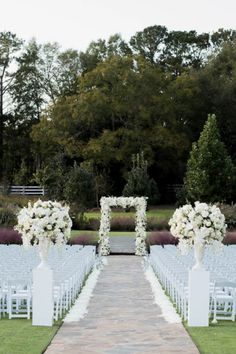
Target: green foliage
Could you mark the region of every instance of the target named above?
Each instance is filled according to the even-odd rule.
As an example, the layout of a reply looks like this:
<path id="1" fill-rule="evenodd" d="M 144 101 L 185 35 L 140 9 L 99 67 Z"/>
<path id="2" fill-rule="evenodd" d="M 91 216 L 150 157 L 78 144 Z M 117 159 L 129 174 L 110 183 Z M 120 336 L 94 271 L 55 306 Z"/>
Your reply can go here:
<path id="1" fill-rule="evenodd" d="M 221 134 L 221 138 L 226 145 L 229 153 L 235 164 L 236 162 L 236 121 L 235 117 L 236 107 L 236 94 L 235 96 L 236 88 L 236 37 L 233 41 L 220 43 L 222 48 L 220 52 L 210 60 L 204 69 L 199 74 L 198 81 L 199 79 L 199 87 L 201 94 L 201 101 L 198 105 L 198 111 L 200 106 L 206 112 L 212 111 L 216 114 Z M 198 123 L 197 119 L 196 123 Z"/>
<path id="2" fill-rule="evenodd" d="M 38 168 L 35 173 L 34 172 L 31 180 L 34 184 L 35 183 L 40 186 L 45 186 L 50 178 L 49 173 L 49 166 L 47 165 L 44 167 Z"/>
<path id="3" fill-rule="evenodd" d="M 17 224 L 17 220 L 16 216 L 19 210 L 27 205 L 29 201 L 29 197 L 23 196 L 18 196 L 4 195 L 0 194 L 0 225 L 3 226 L 8 226 L 12 227 Z M 31 199 L 33 203 L 34 201 L 39 198 L 36 198 L 35 197 Z"/>
<path id="4" fill-rule="evenodd" d="M 224 145 L 221 141 L 216 119 L 215 115 L 209 115 L 206 123 L 198 141 L 199 142 L 193 144 L 189 159 L 187 165 L 187 170 L 185 180 L 185 186 L 187 194 L 187 199 L 192 202 L 197 200 L 205 202 L 209 202 L 232 201 L 235 197 L 235 185 L 236 181 L 235 168 L 228 154 Z"/>
<path id="5" fill-rule="evenodd" d="M 0 206 L 0 226 L 10 226 L 12 227 L 17 224 L 16 211 L 9 207 L 2 208 Z"/>
<path id="6" fill-rule="evenodd" d="M 222 213 L 224 214 L 226 222 L 228 229 L 232 230 L 236 230 L 236 204 L 228 205 L 230 204 L 220 204 L 219 207 Z"/>
<path id="7" fill-rule="evenodd" d="M 131 196 L 140 196 L 138 197 L 144 196 L 149 198 L 149 203 L 152 204 L 157 202 L 159 195 L 157 186 L 154 180 L 149 177 L 147 170 L 147 162 L 144 158 L 143 153 L 132 156 L 132 161 L 133 165 L 131 170 L 128 174 L 127 182 L 125 186 L 123 191 L 123 195 L 128 197 Z"/>
<path id="8" fill-rule="evenodd" d="M 27 185 L 29 180 L 29 174 L 27 166 L 25 160 L 22 160 L 19 171 L 16 172 L 14 176 L 14 184 L 17 185 Z"/>
<path id="9" fill-rule="evenodd" d="M 63 193 L 66 180 L 65 173 L 66 175 L 67 170 L 66 161 L 65 157 L 63 153 L 58 153 L 48 162 L 47 169 L 43 171 L 47 172 L 47 176 L 43 175 L 43 177 L 47 191 L 48 198 L 52 199 L 63 200 L 64 198 L 64 193 Z"/>
<path id="10" fill-rule="evenodd" d="M 85 210 L 94 206 L 96 202 L 95 199 L 95 183 L 93 175 L 89 170 L 84 169 L 80 167 L 75 163 L 74 165 L 67 174 L 63 193 L 64 193 L 65 200 L 72 204 L 76 204 L 79 208 L 80 212 L 84 212 Z"/>
<path id="11" fill-rule="evenodd" d="M 6 177 L 4 162 L 7 159 L 4 153 L 5 146 L 4 141 L 4 136 L 8 118 L 11 116 L 11 109 L 6 109 L 4 104 L 7 97 L 12 84 L 12 78 L 13 76 L 9 69 L 9 68 L 13 62 L 15 65 L 15 59 L 22 45 L 22 40 L 18 39 L 16 35 L 10 32 L 0 32 L 0 181 Z"/>
<path id="12" fill-rule="evenodd" d="M 208 112 L 214 112 L 217 116 L 222 139 L 235 164 L 236 161 L 236 59 L 236 50 L 235 31 L 221 29 L 215 32 L 198 34 L 194 31 L 170 31 L 164 26 L 154 25 L 136 33 L 131 38 L 129 43 L 123 40 L 118 33 L 106 40 L 100 39 L 91 43 L 85 51 L 79 53 L 72 49 L 61 51 L 58 43 L 39 44 L 34 40 L 24 44 L 11 32 L 0 32 L 0 91 L 3 95 L 4 106 L 0 107 L 0 175 L 3 174 L 1 184 L 5 181 L 9 184 L 26 180 L 48 185 L 50 197 L 63 199 L 66 174 L 76 160 L 79 164 L 87 161 L 92 164 L 95 183 L 97 205 L 101 195 L 113 194 L 117 195 L 122 192 L 125 178 L 130 168 L 129 156 L 143 150 L 149 162 L 149 174 L 157 181 L 163 202 L 168 201 L 165 192 L 167 184 L 182 183 L 187 159 L 192 142 L 198 139 Z M 55 162 L 63 151 L 63 161 Z M 25 166 L 20 165 L 24 159 Z"/>

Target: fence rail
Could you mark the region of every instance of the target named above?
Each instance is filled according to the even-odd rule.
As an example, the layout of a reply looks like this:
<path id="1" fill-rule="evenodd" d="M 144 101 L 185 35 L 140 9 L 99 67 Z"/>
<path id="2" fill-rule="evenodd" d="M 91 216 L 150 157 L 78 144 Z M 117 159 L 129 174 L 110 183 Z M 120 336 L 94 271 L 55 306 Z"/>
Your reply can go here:
<path id="1" fill-rule="evenodd" d="M 38 186 L 12 186 L 8 187 L 8 193 L 11 195 L 43 195 L 43 197 L 46 193 L 46 189 L 44 187 Z M 0 186 L 0 191 L 3 191 L 5 187 L 1 186 Z"/>

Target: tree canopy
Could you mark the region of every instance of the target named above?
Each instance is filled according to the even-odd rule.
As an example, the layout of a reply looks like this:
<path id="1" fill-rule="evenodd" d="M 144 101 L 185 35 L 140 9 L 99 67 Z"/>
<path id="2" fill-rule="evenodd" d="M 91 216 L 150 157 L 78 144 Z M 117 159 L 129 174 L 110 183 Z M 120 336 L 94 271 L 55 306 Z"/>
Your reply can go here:
<path id="1" fill-rule="evenodd" d="M 84 163 L 91 165 L 96 183 L 102 187 L 103 193 L 121 194 L 130 169 L 131 156 L 143 151 L 150 176 L 157 184 L 164 203 L 168 184 L 183 183 L 188 156 L 193 142 L 198 140 L 209 113 L 216 113 L 219 128 L 227 153 L 231 156 L 233 165 L 236 159 L 236 46 L 235 31 L 222 29 L 212 33 L 198 33 L 194 31 L 169 31 L 165 26 L 155 25 L 138 32 L 127 43 L 119 34 L 115 34 L 107 40 L 100 39 L 91 43 L 83 53 L 72 49 L 62 51 L 58 43 L 38 44 L 35 39 L 25 43 L 14 34 L 7 32 L 0 33 L 0 97 L 1 109 L 0 113 L 1 131 L 0 137 L 1 159 L 1 180 L 10 183 L 22 179 L 27 183 L 35 182 L 35 177 L 48 170 L 53 160 L 62 163 L 57 157 L 63 155 L 63 169 L 72 171 L 74 165 L 79 166 Z"/>

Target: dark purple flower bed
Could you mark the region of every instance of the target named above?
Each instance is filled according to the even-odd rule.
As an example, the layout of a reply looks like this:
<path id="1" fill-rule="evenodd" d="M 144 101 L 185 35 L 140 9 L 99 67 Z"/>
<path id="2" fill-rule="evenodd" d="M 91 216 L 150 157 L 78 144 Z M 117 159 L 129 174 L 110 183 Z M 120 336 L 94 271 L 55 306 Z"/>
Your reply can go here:
<path id="1" fill-rule="evenodd" d="M 160 231 L 152 232 L 147 236 L 147 240 L 146 241 L 148 246 L 155 245 L 161 245 L 163 246 L 169 244 L 177 245 L 178 243 L 178 239 L 173 236 L 169 231 L 165 230 L 166 231 Z M 236 244 L 236 230 L 232 231 L 227 231 L 226 234 L 225 239 L 224 237 L 223 243 L 226 245 Z"/>
<path id="2" fill-rule="evenodd" d="M 224 237 L 223 243 L 226 245 L 236 244 L 236 230 L 232 231 L 227 231 L 226 234 L 225 239 Z"/>
<path id="3" fill-rule="evenodd" d="M 134 231 L 135 229 L 135 222 L 134 218 L 130 217 L 116 216 L 118 217 L 114 217 L 111 219 L 111 223 L 110 225 L 111 231 Z"/>
<path id="4" fill-rule="evenodd" d="M 177 245 L 178 243 L 178 239 L 173 236 L 169 231 L 165 230 L 161 231 L 159 231 L 151 232 L 147 237 L 147 244 L 151 246 L 152 245 L 166 245 L 170 244 Z"/>
<path id="5" fill-rule="evenodd" d="M 73 245 L 84 245 L 82 246 L 89 245 L 97 245 L 98 243 L 96 236 L 92 234 L 83 234 L 74 237 L 68 240 L 68 244 Z"/>
<path id="6" fill-rule="evenodd" d="M 0 244 L 22 244 L 22 240 L 20 234 L 16 231 L 12 229 L 6 228 L 0 228 Z"/>

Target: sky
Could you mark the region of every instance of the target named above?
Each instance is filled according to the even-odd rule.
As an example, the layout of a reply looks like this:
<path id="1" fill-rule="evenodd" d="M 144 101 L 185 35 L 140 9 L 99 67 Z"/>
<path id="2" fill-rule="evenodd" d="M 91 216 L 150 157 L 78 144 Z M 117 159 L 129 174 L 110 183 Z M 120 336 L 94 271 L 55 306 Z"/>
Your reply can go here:
<path id="1" fill-rule="evenodd" d="M 14 33 L 19 37 L 27 41 L 32 38 L 36 39 L 38 43 L 57 42 L 61 45 L 62 49 L 72 48 L 81 51 L 85 51 L 90 42 L 99 39 L 107 39 L 112 35 L 119 32 L 123 38 L 128 41 L 131 36 L 149 26 L 158 25 L 164 25 L 170 30 L 195 30 L 199 33 L 206 32 L 211 32 L 220 28 L 230 29 L 236 29 L 236 0 L 115 0 L 4 0 L 0 0 L 1 5 L 0 8 L 1 15 L 0 26 L 0 31 L 10 31 Z"/>

